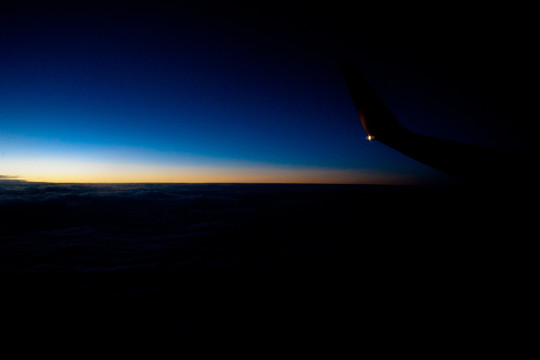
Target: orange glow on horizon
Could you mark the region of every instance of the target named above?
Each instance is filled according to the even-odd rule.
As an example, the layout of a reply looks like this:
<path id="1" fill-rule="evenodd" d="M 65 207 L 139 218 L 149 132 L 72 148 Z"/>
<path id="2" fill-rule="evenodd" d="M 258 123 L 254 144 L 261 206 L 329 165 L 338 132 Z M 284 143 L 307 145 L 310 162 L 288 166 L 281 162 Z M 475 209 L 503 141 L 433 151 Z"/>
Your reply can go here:
<path id="1" fill-rule="evenodd" d="M 37 182 L 72 183 L 298 183 L 373 184 L 402 183 L 385 174 L 355 169 L 342 169 L 311 167 L 299 167 L 267 165 L 236 165 L 232 166 L 214 165 L 186 165 L 122 163 L 86 162 L 62 159 L 32 160 L 25 159 L 2 165 L 3 173 L 23 180 Z"/>

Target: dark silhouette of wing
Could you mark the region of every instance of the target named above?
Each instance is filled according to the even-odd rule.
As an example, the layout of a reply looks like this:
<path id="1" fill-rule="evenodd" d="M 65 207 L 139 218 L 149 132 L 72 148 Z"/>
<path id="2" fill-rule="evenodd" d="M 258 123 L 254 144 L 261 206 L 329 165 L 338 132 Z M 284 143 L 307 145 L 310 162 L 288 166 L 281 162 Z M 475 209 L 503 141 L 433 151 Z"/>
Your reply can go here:
<path id="1" fill-rule="evenodd" d="M 515 155 L 502 150 L 488 148 L 417 134 L 407 129 L 400 124 L 375 91 L 361 74 L 354 64 L 347 62 L 341 62 L 340 66 L 362 124 L 368 135 L 368 140 L 376 140 L 404 154 L 429 166 L 460 178 L 477 181 L 496 181 L 505 180 L 514 176 L 509 171 L 508 165 L 516 162 Z"/>

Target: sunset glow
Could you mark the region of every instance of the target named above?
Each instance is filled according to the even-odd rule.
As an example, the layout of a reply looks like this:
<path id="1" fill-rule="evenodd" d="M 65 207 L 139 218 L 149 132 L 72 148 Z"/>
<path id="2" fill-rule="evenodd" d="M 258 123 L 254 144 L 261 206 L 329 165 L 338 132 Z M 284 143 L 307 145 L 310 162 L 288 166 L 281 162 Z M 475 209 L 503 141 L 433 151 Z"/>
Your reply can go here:
<path id="1" fill-rule="evenodd" d="M 77 182 L 92 183 L 134 183 L 138 182 L 161 183 L 306 183 L 389 183 L 388 176 L 374 172 L 325 168 L 305 167 L 298 168 L 256 165 L 246 165 L 227 166 L 138 164 L 125 164 L 109 162 L 81 162 L 76 160 L 52 159 L 38 159 L 31 160 L 20 160 L 11 163 L 3 161 L 2 168 L 9 173 L 14 174 L 15 178 L 30 181 L 69 183 Z"/>

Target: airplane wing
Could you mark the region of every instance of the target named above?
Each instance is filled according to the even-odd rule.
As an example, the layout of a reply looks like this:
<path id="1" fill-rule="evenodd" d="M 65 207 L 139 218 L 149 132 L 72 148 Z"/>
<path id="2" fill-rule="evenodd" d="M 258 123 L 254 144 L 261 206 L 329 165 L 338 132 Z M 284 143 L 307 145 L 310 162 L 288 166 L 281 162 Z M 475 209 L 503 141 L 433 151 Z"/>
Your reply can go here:
<path id="1" fill-rule="evenodd" d="M 464 179 L 476 181 L 498 181 L 511 176 L 505 167 L 515 162 L 514 155 L 502 150 L 482 147 L 423 135 L 412 132 L 401 125 L 376 92 L 358 70 L 355 65 L 349 62 L 341 62 L 340 67 L 360 119 L 369 139 L 378 141 L 422 163 L 451 175 Z"/>

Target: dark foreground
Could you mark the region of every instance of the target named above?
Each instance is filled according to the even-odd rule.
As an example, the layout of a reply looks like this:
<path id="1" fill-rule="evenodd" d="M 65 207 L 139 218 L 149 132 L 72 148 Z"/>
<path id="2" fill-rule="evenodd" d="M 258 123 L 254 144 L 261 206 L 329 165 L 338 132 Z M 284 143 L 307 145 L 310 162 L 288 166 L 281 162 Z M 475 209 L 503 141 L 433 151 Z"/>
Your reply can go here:
<path id="1" fill-rule="evenodd" d="M 448 354 L 481 353 L 488 349 L 516 349 L 526 336 L 519 331 L 516 320 L 525 316 L 520 300 L 526 297 L 526 261 L 520 259 L 525 232 L 522 225 L 528 221 L 498 193 L 460 187 L 426 187 L 283 185 L 61 185 L 5 181 L 0 183 L 0 274 L 2 278 L 2 328 L 6 342 L 31 342 L 99 344 L 106 340 L 133 350 L 157 341 L 184 354 L 195 351 L 200 357 L 244 352 L 258 358 L 268 355 L 290 358 L 306 355 L 340 354 L 340 358 L 369 353 Z"/>

